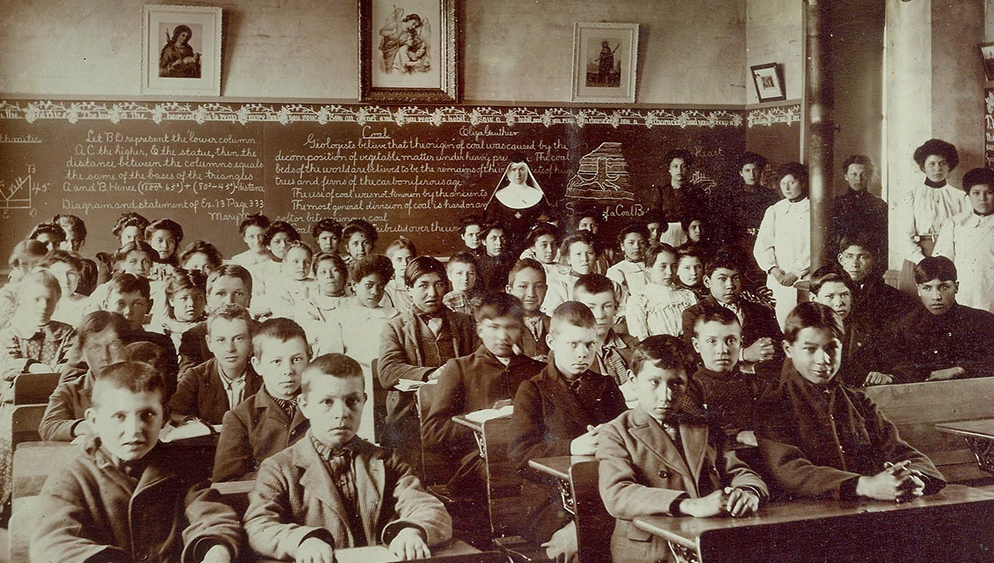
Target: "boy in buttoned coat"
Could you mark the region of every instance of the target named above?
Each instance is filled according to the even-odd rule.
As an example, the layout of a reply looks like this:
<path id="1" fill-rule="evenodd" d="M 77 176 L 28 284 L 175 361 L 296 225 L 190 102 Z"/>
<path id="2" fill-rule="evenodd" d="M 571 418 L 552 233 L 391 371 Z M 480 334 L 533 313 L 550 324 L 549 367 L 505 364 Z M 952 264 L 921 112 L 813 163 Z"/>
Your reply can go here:
<path id="1" fill-rule="evenodd" d="M 424 490 L 410 467 L 393 451 L 372 444 L 356 436 L 366 398 L 362 369 L 356 361 L 342 354 L 328 354 L 317 358 L 304 370 L 299 405 L 311 424 L 307 437 L 262 463 L 244 520 L 251 547 L 263 558 L 302 561 L 332 561 L 336 549 L 384 544 L 400 559 L 422 559 L 430 557 L 429 546 L 448 540 L 452 535 L 451 519 L 440 501 Z"/>
<path id="2" fill-rule="evenodd" d="M 762 479 L 734 454 L 722 429 L 710 425 L 701 417 L 683 412 L 692 358 L 686 345 L 676 337 L 660 335 L 647 338 L 637 347 L 632 360 L 632 374 L 638 390 L 639 405 L 604 425 L 601 431 L 596 455 L 600 461 L 599 489 L 607 511 L 618 520 L 610 543 L 613 563 L 643 562 L 668 560 L 669 555 L 665 541 L 635 527 L 632 521 L 635 517 L 659 514 L 711 517 L 726 514 L 736 517 L 752 513 L 768 495 L 768 490 Z"/>

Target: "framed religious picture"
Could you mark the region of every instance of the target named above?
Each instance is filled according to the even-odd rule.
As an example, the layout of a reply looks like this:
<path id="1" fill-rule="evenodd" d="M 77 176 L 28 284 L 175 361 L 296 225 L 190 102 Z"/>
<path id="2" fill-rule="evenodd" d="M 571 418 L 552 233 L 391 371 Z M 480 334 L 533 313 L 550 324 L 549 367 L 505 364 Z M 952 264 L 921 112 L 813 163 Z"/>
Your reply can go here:
<path id="1" fill-rule="evenodd" d="M 980 54 L 986 79 L 988 81 L 994 81 L 994 43 L 983 43 L 978 45 L 978 50 Z"/>
<path id="2" fill-rule="evenodd" d="M 634 103 L 636 96 L 636 76 L 638 41 L 638 23 L 613 23 L 579 22 L 574 24 L 573 56 L 571 102 L 613 103 Z"/>
<path id="3" fill-rule="evenodd" d="M 364 101 L 430 103 L 458 102 L 459 98 L 458 9 L 458 0 L 359 0 L 359 53 L 360 99 Z"/>
<path id="4" fill-rule="evenodd" d="M 777 63 L 768 63 L 761 65 L 755 65 L 750 67 L 754 81 L 756 92 L 760 103 L 774 101 L 786 100 L 786 95 L 783 77 L 783 71 L 782 66 Z"/>
<path id="5" fill-rule="evenodd" d="M 163 5 L 144 5 L 142 9 L 142 44 L 141 93 L 186 96 L 220 96 L 221 70 L 222 9 L 218 7 Z"/>

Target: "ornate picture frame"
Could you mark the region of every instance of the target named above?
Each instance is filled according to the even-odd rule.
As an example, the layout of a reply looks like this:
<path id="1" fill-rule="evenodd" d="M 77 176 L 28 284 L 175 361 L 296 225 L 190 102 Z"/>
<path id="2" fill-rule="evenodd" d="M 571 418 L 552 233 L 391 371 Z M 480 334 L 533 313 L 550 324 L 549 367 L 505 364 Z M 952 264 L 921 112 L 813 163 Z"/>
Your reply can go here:
<path id="1" fill-rule="evenodd" d="M 218 7 L 186 6 L 149 4 L 142 7 L 142 26 L 141 93 L 180 96 L 220 96 L 221 77 L 222 9 Z"/>
<path id="2" fill-rule="evenodd" d="M 636 98 L 638 35 L 639 24 L 631 23 L 577 22 L 574 26 L 571 102 L 612 103 L 634 103 Z"/>
<path id="3" fill-rule="evenodd" d="M 371 102 L 451 103 L 460 101 L 460 63 L 458 36 L 459 0 L 359 0 L 359 51 L 360 101 Z"/>
<path id="4" fill-rule="evenodd" d="M 787 100 L 783 72 L 783 66 L 777 63 L 768 63 L 760 65 L 754 65 L 750 67 L 759 103 Z"/>

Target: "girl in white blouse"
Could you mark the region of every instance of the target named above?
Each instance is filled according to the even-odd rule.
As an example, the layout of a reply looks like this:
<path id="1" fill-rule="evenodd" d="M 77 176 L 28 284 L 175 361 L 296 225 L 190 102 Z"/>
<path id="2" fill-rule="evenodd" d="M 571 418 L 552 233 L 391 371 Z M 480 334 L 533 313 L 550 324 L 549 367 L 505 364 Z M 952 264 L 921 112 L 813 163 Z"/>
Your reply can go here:
<path id="1" fill-rule="evenodd" d="M 758 232 L 754 248 L 754 255 L 758 264 L 767 274 L 767 285 L 772 291 L 776 304 L 775 309 L 777 318 L 782 328 L 786 317 L 798 302 L 798 291 L 795 287 L 795 283 L 808 277 L 810 266 L 810 203 L 808 197 L 808 172 L 805 166 L 797 162 L 783 164 L 778 170 L 779 185 L 784 198 L 771 206 L 766 211 Z"/>
<path id="2" fill-rule="evenodd" d="M 960 163 L 955 145 L 938 139 L 930 139 L 915 150 L 913 158 L 925 175 L 922 183 L 913 186 L 899 201 L 896 217 L 899 227 L 900 237 L 896 243 L 905 260 L 900 280 L 901 289 L 915 294 L 917 290 L 913 274 L 913 267 L 924 258 L 932 255 L 942 225 L 950 218 L 970 209 L 964 191 L 947 183 L 948 174 Z"/>

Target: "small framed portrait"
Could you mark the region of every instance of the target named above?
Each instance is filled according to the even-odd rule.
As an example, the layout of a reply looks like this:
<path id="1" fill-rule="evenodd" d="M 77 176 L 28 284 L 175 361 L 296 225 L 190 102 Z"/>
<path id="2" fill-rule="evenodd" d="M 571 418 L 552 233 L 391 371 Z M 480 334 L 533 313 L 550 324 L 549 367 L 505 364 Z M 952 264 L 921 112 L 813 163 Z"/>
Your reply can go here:
<path id="1" fill-rule="evenodd" d="M 980 54 L 986 81 L 994 81 L 994 43 L 982 43 L 978 45 L 978 50 Z"/>
<path id="2" fill-rule="evenodd" d="M 571 101 L 576 102 L 613 103 L 634 103 L 636 96 L 636 75 L 638 40 L 638 23 L 611 23 L 579 22 L 574 24 L 572 87 Z"/>
<path id="3" fill-rule="evenodd" d="M 161 5 L 144 5 L 142 9 L 142 52 L 141 93 L 186 96 L 220 96 L 221 70 L 222 8 L 216 7 Z"/>
<path id="4" fill-rule="evenodd" d="M 783 77 L 783 70 L 782 65 L 775 63 L 768 63 L 761 65 L 755 65 L 750 67 L 754 81 L 758 99 L 760 103 L 774 101 L 786 100 L 786 94 Z"/>
<path id="5" fill-rule="evenodd" d="M 359 49 L 360 101 L 433 103 L 459 102 L 459 58 L 457 37 L 458 27 L 458 0 L 359 0 Z"/>

